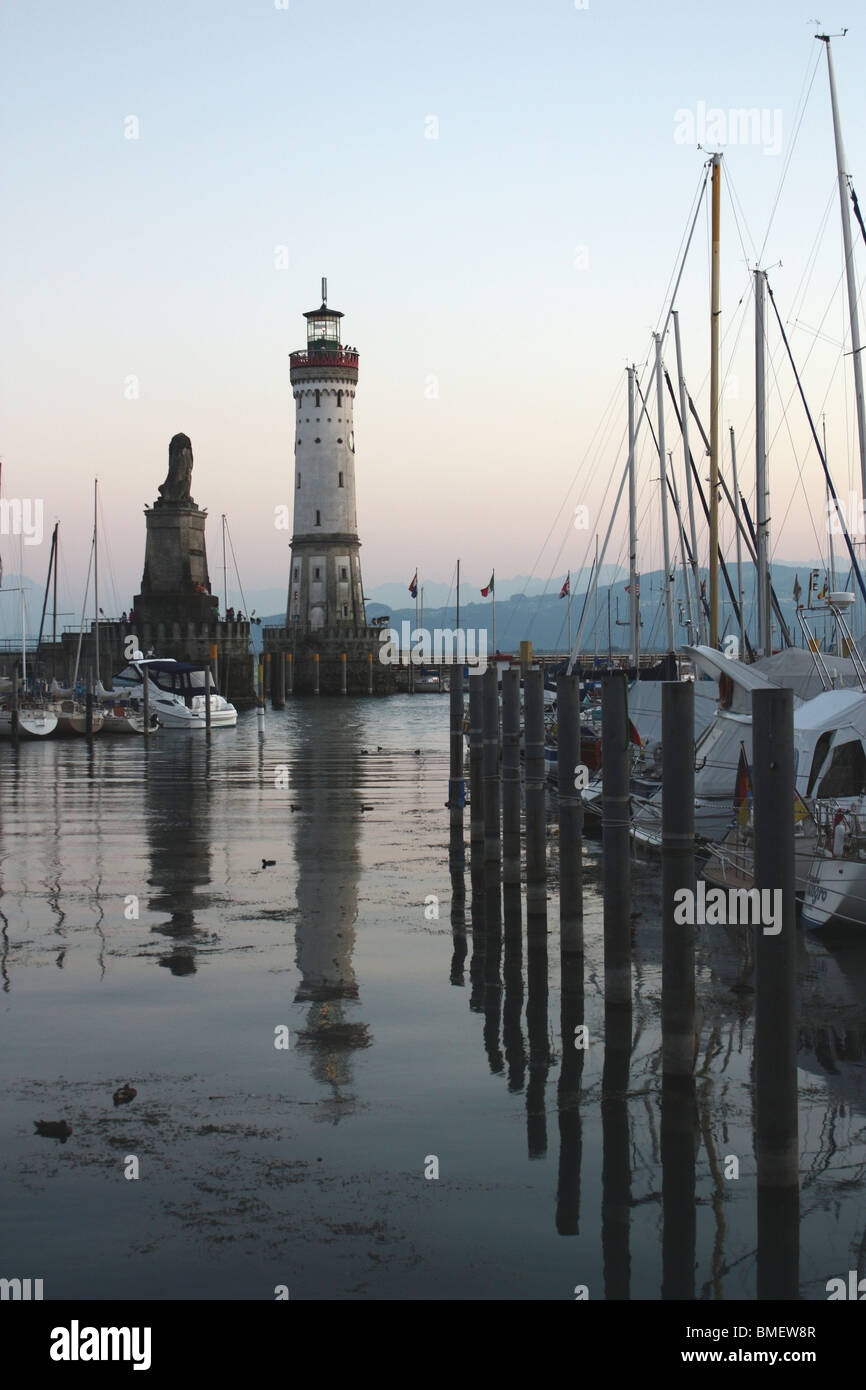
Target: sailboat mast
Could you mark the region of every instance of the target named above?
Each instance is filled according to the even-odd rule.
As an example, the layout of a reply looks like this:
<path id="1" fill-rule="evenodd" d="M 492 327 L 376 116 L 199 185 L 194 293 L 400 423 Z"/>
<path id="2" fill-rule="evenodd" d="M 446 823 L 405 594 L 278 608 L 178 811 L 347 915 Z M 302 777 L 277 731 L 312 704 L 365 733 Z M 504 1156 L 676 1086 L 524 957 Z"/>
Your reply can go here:
<path id="1" fill-rule="evenodd" d="M 765 313 L 766 273 L 756 268 L 755 273 L 755 349 L 756 371 L 755 413 L 756 425 L 756 568 L 758 632 L 757 645 L 759 655 L 770 656 L 772 649 L 770 622 L 769 581 L 768 553 L 769 549 L 769 528 L 767 486 L 767 435 L 765 397 Z"/>
<path id="2" fill-rule="evenodd" d="M 864 394 L 861 355 L 861 344 L 852 238 L 848 203 L 846 162 L 838 106 L 830 39 L 830 35 L 816 35 L 818 39 L 825 42 L 827 57 L 840 200 L 848 302 L 851 334 L 851 346 L 854 375 L 861 477 L 862 496 L 866 498 L 866 406 L 864 402 Z"/>
<path id="3" fill-rule="evenodd" d="M 712 277 L 711 300 L 711 360 L 710 479 L 710 521 L 709 590 L 710 618 L 709 645 L 715 650 L 718 646 L 719 633 L 718 628 L 719 587 L 718 548 L 719 406 L 720 237 L 720 178 L 721 154 L 715 153 L 712 160 Z"/>
<path id="4" fill-rule="evenodd" d="M 222 550 L 224 578 L 224 616 L 227 616 L 228 611 L 227 594 L 227 572 L 226 549 L 226 516 L 222 513 Z"/>
<path id="5" fill-rule="evenodd" d="M 661 506 L 663 546 L 665 603 L 668 645 L 668 651 L 673 652 L 676 648 L 671 577 L 670 550 L 667 499 L 667 485 L 664 425 L 664 385 L 661 334 L 655 334 L 656 358 L 657 411 L 658 447 L 660 466 Z"/>
<path id="6" fill-rule="evenodd" d="M 628 474 L 629 498 L 629 618 L 631 655 L 637 665 L 638 653 L 638 622 L 636 558 L 636 507 L 635 462 L 634 377 L 634 368 L 630 366 L 627 370 L 628 390 Z"/>
<path id="7" fill-rule="evenodd" d="M 597 663 L 598 649 L 598 534 L 596 534 L 595 543 L 595 604 L 594 627 L 594 667 Z"/>
<path id="8" fill-rule="evenodd" d="M 740 646 L 741 652 L 745 652 L 746 640 L 742 559 L 742 544 L 740 512 L 740 499 L 738 483 L 735 437 L 734 427 L 730 426 L 730 434 L 733 486 L 733 496 L 736 527 L 738 608 L 739 610 Z"/>
<path id="9" fill-rule="evenodd" d="M 694 640 L 702 642 L 705 626 L 701 601 L 697 538 L 688 428 L 688 409 L 687 394 L 683 370 L 678 311 L 672 310 L 674 330 L 680 409 L 681 427 L 683 446 L 692 559 L 691 563 L 694 595 L 694 615 L 695 633 Z"/>
<path id="10" fill-rule="evenodd" d="M 20 581 L 20 602 L 22 657 L 22 677 L 24 689 L 26 694 L 27 665 L 26 660 L 25 612 L 23 561 L 23 530 L 19 534 L 19 559 Z"/>
<path id="11" fill-rule="evenodd" d="M 93 536 L 94 558 L 94 595 L 95 617 L 95 660 L 96 682 L 100 681 L 99 656 L 99 613 L 98 590 L 98 479 L 94 480 L 94 529 Z"/>
<path id="12" fill-rule="evenodd" d="M 458 557 L 457 564 L 456 589 L 456 628 L 459 633 L 460 621 L 460 560 Z"/>

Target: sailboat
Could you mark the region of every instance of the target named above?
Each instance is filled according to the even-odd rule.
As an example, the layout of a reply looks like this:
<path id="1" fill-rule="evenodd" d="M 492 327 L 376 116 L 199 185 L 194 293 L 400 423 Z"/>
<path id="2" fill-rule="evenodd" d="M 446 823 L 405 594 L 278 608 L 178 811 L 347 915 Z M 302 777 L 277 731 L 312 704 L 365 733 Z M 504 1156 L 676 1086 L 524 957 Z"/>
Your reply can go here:
<path id="1" fill-rule="evenodd" d="M 20 586 L 21 656 L 21 694 L 18 699 L 6 697 L 0 711 L 0 738 L 42 739 L 56 732 L 57 716 L 27 694 L 27 673 L 25 611 L 23 577 L 23 538 L 20 542 Z"/>

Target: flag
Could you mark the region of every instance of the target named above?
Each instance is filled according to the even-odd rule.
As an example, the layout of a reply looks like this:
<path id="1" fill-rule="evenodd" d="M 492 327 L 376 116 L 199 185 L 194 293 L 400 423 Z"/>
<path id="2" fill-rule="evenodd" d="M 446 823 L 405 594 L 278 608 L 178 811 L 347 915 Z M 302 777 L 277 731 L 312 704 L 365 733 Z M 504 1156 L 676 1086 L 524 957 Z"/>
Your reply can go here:
<path id="1" fill-rule="evenodd" d="M 494 592 L 494 575 L 492 572 L 488 585 L 480 590 L 481 594 L 485 597 Z"/>
<path id="2" fill-rule="evenodd" d="M 821 599 L 825 598 L 829 589 L 829 579 L 825 574 L 825 580 L 817 596 Z"/>
<path id="3" fill-rule="evenodd" d="M 796 607 L 800 608 L 800 599 L 802 591 L 797 574 L 795 574 L 795 580 L 793 592 L 793 595 Z"/>
<path id="4" fill-rule="evenodd" d="M 637 579 L 635 587 L 635 593 L 638 598 L 640 595 L 640 581 Z M 630 592 L 630 587 L 632 587 L 628 584 L 624 586 L 626 592 Z"/>
<path id="5" fill-rule="evenodd" d="M 570 592 L 570 573 L 563 585 L 559 597 L 561 599 L 568 596 Z"/>
<path id="6" fill-rule="evenodd" d="M 794 820 L 795 826 L 810 816 L 811 813 L 800 794 L 795 789 L 794 802 Z"/>
<path id="7" fill-rule="evenodd" d="M 409 586 L 409 592 L 413 598 L 417 597 L 418 585 L 418 574 L 417 569 L 414 576 Z"/>
<path id="8" fill-rule="evenodd" d="M 749 821 L 752 796 L 752 784 L 750 771 L 746 757 L 744 745 L 741 745 L 734 795 L 733 808 L 737 815 L 737 819 L 741 828 L 745 828 Z"/>

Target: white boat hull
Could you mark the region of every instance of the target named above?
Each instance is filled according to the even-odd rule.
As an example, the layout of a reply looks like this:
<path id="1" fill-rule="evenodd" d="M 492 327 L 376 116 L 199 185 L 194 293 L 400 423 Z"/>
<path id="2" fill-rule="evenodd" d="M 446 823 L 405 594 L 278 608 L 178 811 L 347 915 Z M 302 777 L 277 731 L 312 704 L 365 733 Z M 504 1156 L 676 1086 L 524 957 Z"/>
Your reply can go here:
<path id="1" fill-rule="evenodd" d="M 824 927 L 832 921 L 837 925 L 855 928 L 866 926 L 866 860 L 842 858 L 835 858 L 823 851 L 814 856 L 806 885 L 802 911 L 803 925 L 813 928 Z"/>
<path id="2" fill-rule="evenodd" d="M 49 711 L 24 709 L 19 711 L 19 734 L 20 738 L 35 739 L 46 738 L 53 734 L 57 727 L 57 716 Z M 12 720 L 11 711 L 4 710 L 0 712 L 0 738 L 12 739 Z"/>

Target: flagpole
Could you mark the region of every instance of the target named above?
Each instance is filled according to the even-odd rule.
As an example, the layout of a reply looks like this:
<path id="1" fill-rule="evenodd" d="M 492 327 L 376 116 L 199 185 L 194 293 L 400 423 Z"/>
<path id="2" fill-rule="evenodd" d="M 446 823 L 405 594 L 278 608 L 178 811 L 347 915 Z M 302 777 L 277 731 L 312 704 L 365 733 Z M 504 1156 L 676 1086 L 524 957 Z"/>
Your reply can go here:
<path id="1" fill-rule="evenodd" d="M 571 604 L 572 598 L 570 586 L 570 569 L 567 575 L 567 592 L 568 614 L 568 646 L 569 652 L 571 651 L 572 639 L 571 612 Z"/>
<path id="2" fill-rule="evenodd" d="M 493 570 L 491 578 L 492 619 L 492 641 L 494 661 L 496 656 L 495 619 L 495 570 Z"/>

